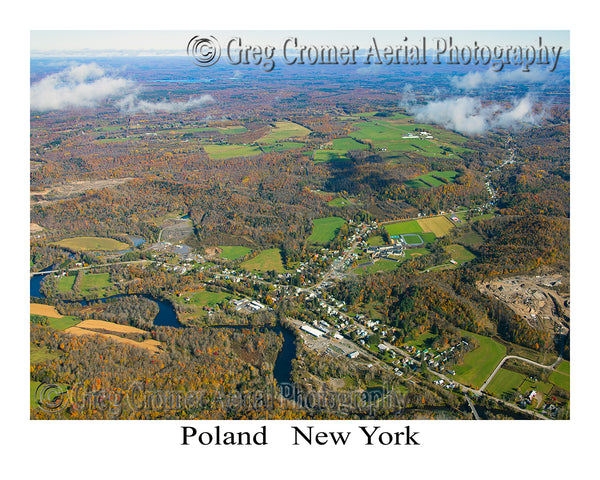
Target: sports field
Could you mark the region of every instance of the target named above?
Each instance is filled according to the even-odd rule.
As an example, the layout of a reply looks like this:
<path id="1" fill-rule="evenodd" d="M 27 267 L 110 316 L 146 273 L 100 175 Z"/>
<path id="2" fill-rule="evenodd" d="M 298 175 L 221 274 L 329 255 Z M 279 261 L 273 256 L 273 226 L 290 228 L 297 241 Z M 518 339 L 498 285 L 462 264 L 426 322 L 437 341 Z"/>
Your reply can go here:
<path id="1" fill-rule="evenodd" d="M 353 272 L 358 275 L 369 274 L 379 272 L 389 271 L 394 270 L 399 266 L 399 263 L 391 260 L 385 259 L 381 259 L 370 265 L 364 266 L 359 266 L 355 268 Z"/>
<path id="2" fill-rule="evenodd" d="M 111 238 L 103 237 L 71 237 L 73 238 L 64 239 L 58 242 L 55 242 L 56 245 L 74 250 L 81 251 L 93 250 L 98 251 L 116 251 L 130 249 L 129 245 Z"/>
<path id="3" fill-rule="evenodd" d="M 265 143 L 267 144 L 279 142 L 291 138 L 304 137 L 311 133 L 309 129 L 295 123 L 288 121 L 281 121 L 276 123 L 270 132 L 257 140 L 258 143 Z"/>
<path id="4" fill-rule="evenodd" d="M 417 221 L 418 220 L 412 220 L 408 221 L 402 221 L 390 224 L 385 225 L 387 232 L 392 236 L 414 233 L 419 233 L 423 232 L 423 229 Z"/>
<path id="5" fill-rule="evenodd" d="M 455 369 L 456 373 L 456 380 L 466 385 L 471 385 L 476 388 L 480 387 L 493 371 L 501 360 L 506 354 L 506 347 L 488 337 L 475 334 L 470 332 L 462 331 L 463 335 L 470 337 L 476 338 L 479 344 L 477 348 L 465 354 L 461 365 L 457 365 Z"/>
<path id="6" fill-rule="evenodd" d="M 282 263 L 281 254 L 279 248 L 273 248 L 261 252 L 255 257 L 242 263 L 241 266 L 247 270 L 265 272 L 273 270 L 279 273 L 283 273 L 285 270 Z"/>
<path id="7" fill-rule="evenodd" d="M 345 220 L 339 217 L 327 217 L 313 220 L 313 232 L 308 238 L 308 242 L 314 244 L 321 244 L 325 245 L 335 238 L 338 231 L 345 222 Z"/>
<path id="8" fill-rule="evenodd" d="M 218 246 L 223 251 L 219 255 L 219 257 L 224 259 L 235 260 L 243 257 L 247 255 L 252 251 L 250 248 L 242 246 Z"/>
<path id="9" fill-rule="evenodd" d="M 259 146 L 237 145 L 209 145 L 201 145 L 212 160 L 221 160 L 238 157 L 244 157 L 257 155 L 261 153 Z"/>

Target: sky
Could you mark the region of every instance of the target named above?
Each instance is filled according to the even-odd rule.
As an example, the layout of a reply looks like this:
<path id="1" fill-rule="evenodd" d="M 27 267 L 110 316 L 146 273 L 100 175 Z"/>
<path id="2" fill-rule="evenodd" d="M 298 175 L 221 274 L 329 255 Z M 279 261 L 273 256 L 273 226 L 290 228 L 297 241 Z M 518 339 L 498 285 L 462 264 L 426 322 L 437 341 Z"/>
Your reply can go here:
<path id="1" fill-rule="evenodd" d="M 537 45 L 540 35 L 546 45 L 562 46 L 564 52 L 570 49 L 570 35 L 568 30 L 507 30 L 503 31 L 481 30 L 466 31 L 462 30 L 375 30 L 288 30 L 284 31 L 266 30 L 261 31 L 233 30 L 119 30 L 32 30 L 30 34 L 30 52 L 32 56 L 58 55 L 72 53 L 96 54 L 100 52 L 107 55 L 137 54 L 141 50 L 155 54 L 184 55 L 188 41 L 195 35 L 205 36 L 212 35 L 225 40 L 234 37 L 240 37 L 248 43 L 281 47 L 285 39 L 291 36 L 296 36 L 305 44 L 368 45 L 373 36 L 380 42 L 395 45 L 403 42 L 405 36 L 411 41 L 417 41 L 424 37 L 429 41 L 436 37 L 448 38 L 452 37 L 456 45 L 472 45 L 475 41 L 480 45 L 496 46 L 521 45 Z"/>

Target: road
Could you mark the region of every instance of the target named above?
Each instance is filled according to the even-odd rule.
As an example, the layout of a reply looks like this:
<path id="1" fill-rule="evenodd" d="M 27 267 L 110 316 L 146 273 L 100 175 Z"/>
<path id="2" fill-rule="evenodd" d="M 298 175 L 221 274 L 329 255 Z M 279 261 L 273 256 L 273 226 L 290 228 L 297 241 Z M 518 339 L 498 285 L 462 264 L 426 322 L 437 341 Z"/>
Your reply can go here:
<path id="1" fill-rule="evenodd" d="M 479 416 L 474 404 L 473 403 L 471 399 L 468 395 L 465 395 L 465 396 L 467 403 L 471 409 L 472 412 L 475 420 L 479 420 L 481 419 Z"/>
<path id="2" fill-rule="evenodd" d="M 43 275 L 54 273 L 59 273 L 64 272 L 84 270 L 96 268 L 100 268 L 115 265 L 131 264 L 144 263 L 153 263 L 155 260 L 136 260 L 132 261 L 113 262 L 99 265 L 92 265 L 84 267 L 78 267 L 66 269 L 61 269 L 53 270 L 38 272 L 30 272 L 30 276 Z"/>
<path id="3" fill-rule="evenodd" d="M 494 377 L 506 361 L 510 359 L 516 359 L 535 366 L 546 369 L 554 370 L 555 368 L 562 359 L 562 356 L 559 356 L 553 364 L 549 365 L 544 365 L 522 357 L 511 355 L 507 355 L 502 359 L 494 370 L 488 378 L 484 383 L 479 390 L 479 392 L 483 391 L 493 379 Z"/>

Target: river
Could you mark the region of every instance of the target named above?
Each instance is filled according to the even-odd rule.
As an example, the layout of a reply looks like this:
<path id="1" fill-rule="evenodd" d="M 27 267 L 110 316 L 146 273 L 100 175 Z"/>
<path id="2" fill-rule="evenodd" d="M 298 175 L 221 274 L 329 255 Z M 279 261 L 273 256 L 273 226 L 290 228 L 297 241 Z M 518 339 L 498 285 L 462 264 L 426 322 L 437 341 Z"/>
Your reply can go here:
<path id="1" fill-rule="evenodd" d="M 291 331 L 287 328 L 278 325 L 274 327 L 263 327 L 270 328 L 278 334 L 282 334 L 284 342 L 281 349 L 274 364 L 273 375 L 280 386 L 291 385 L 292 360 L 296 357 L 296 351 L 295 338 Z M 178 321 L 175 310 L 170 302 L 155 298 L 149 295 L 140 294 L 137 296 L 142 296 L 149 299 L 158 305 L 159 311 L 153 322 L 155 326 L 162 326 L 178 328 L 183 327 Z M 43 281 L 47 275 L 36 275 L 30 277 L 30 296 L 37 298 L 45 298 L 40 289 Z M 93 300 L 72 301 L 79 303 L 84 306 L 94 302 L 104 302 L 131 295 L 127 294 L 119 294 L 114 296 Z M 253 328 L 250 326 L 234 326 L 220 325 L 212 328 Z M 282 392 L 287 399 L 287 390 L 282 388 Z M 50 270 L 54 267 L 51 266 L 44 270 Z"/>

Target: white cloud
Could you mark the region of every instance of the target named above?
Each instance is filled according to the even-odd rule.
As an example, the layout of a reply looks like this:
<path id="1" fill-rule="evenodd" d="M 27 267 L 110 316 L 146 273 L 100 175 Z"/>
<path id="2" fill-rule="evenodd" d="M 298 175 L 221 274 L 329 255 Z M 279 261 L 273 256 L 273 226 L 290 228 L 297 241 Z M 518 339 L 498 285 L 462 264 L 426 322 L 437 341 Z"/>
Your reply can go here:
<path id="1" fill-rule="evenodd" d="M 85 107 L 93 107 L 98 105 L 109 97 L 123 94 L 133 86 L 133 82 L 123 78 L 115 78 L 106 76 L 104 70 L 95 63 L 91 63 L 71 67 L 60 72 L 49 75 L 30 87 L 30 109 L 35 111 L 61 110 L 66 108 Z"/>
<path id="2" fill-rule="evenodd" d="M 125 113 L 155 113 L 159 112 L 176 113 L 202 107 L 215 101 L 211 95 L 203 95 L 178 102 L 165 101 L 151 102 L 139 98 L 140 92 L 139 86 L 133 81 L 118 77 L 111 77 L 99 66 L 95 62 L 70 66 L 58 73 L 50 74 L 32 85 L 30 89 L 30 107 L 32 111 L 64 110 L 70 108 L 95 107 L 110 99 L 114 102 L 115 106 Z"/>
<path id="3" fill-rule="evenodd" d="M 558 74 L 548 72 L 548 71 L 531 69 L 528 73 L 520 70 L 496 72 L 492 70 L 471 72 L 464 75 L 451 77 L 450 82 L 453 87 L 462 90 L 471 90 L 489 87 L 499 84 L 539 83 L 552 83 L 558 80 Z"/>
<path id="4" fill-rule="evenodd" d="M 139 99 L 136 94 L 131 94 L 119 100 L 116 104 L 119 109 L 127 113 L 156 113 L 160 112 L 171 113 L 177 113 L 201 107 L 215 102 L 214 98 L 210 95 L 205 94 L 199 97 L 195 97 L 182 102 L 173 102 L 165 101 L 151 102 Z"/>
<path id="5" fill-rule="evenodd" d="M 418 122 L 439 124 L 449 129 L 468 135 L 479 135 L 495 128 L 517 129 L 529 124 L 538 124 L 544 117 L 544 112 L 535 113 L 532 99 L 527 96 L 513 103 L 512 107 L 507 108 L 497 103 L 484 106 L 479 99 L 471 97 L 461 97 L 432 102 L 423 105 L 406 103 L 402 105 L 413 115 Z"/>

